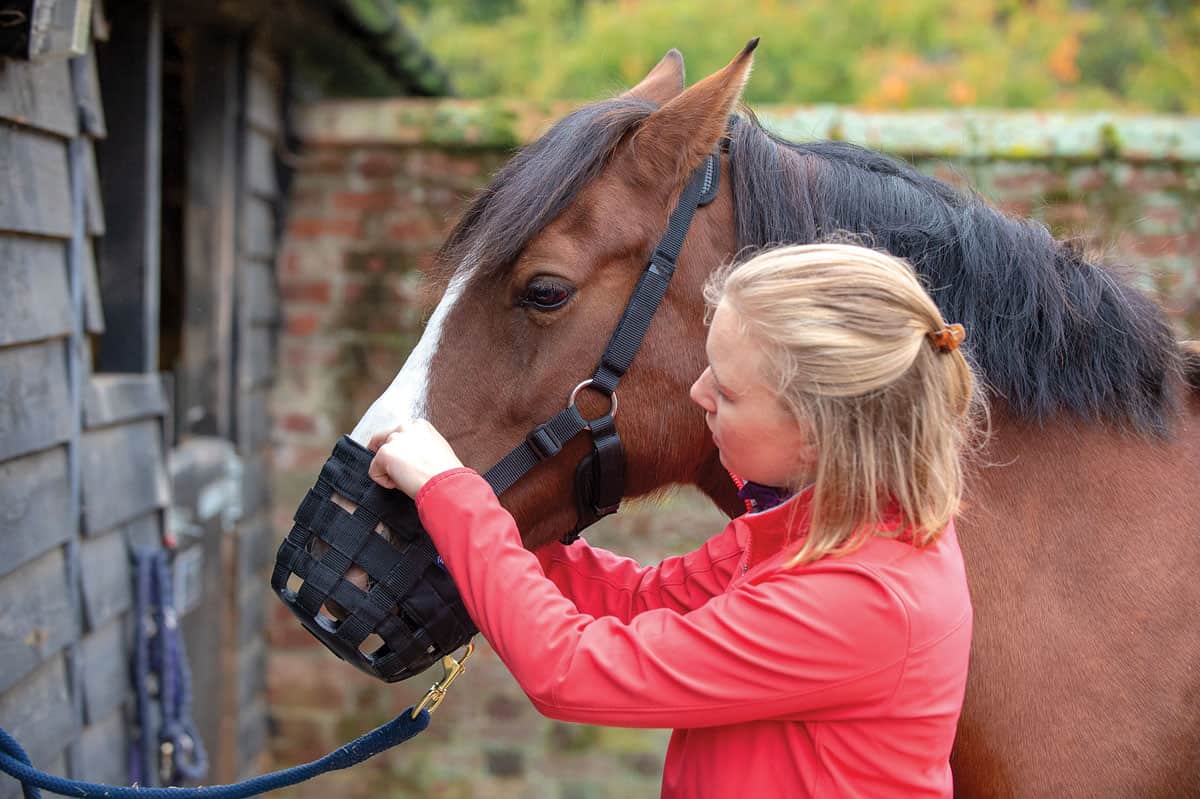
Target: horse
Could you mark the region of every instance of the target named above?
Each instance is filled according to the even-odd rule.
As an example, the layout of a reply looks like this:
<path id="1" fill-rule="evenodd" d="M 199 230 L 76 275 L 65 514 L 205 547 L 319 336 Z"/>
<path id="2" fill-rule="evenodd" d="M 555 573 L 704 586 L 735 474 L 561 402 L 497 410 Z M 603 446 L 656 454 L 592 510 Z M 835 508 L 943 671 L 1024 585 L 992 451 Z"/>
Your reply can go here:
<path id="1" fill-rule="evenodd" d="M 422 336 L 390 387 L 373 404 L 350 435 L 360 443 L 402 418 L 428 417 L 469 465 L 483 472 L 563 405 L 596 362 L 694 169 L 712 154 L 720 154 L 717 198 L 697 211 L 680 253 L 674 279 L 619 390 L 618 431 L 626 447 L 625 497 L 646 496 L 673 484 L 694 484 L 730 517 L 744 509 L 687 388 L 705 366 L 703 283 L 719 265 L 771 244 L 806 243 L 847 231 L 912 262 L 948 320 L 966 325 L 968 353 L 991 401 L 991 436 L 973 459 L 958 528 L 977 616 L 968 687 L 952 758 L 956 795 L 967 797 L 1200 796 L 1200 521 L 1200 348 L 1177 342 L 1161 309 L 1114 270 L 1090 261 L 1078 246 L 1055 240 L 1041 224 L 1012 216 L 890 157 L 840 141 L 792 143 L 768 134 L 739 102 L 753 60 L 754 41 L 722 69 L 686 88 L 682 55 L 672 49 L 633 89 L 575 110 L 514 156 L 464 212 L 437 255 L 436 286 L 441 295 Z M 552 541 L 576 524 L 572 473 L 591 445 L 580 435 L 501 496 L 531 550 Z M 578 400 L 584 415 L 605 413 L 612 399 L 584 390 Z"/>

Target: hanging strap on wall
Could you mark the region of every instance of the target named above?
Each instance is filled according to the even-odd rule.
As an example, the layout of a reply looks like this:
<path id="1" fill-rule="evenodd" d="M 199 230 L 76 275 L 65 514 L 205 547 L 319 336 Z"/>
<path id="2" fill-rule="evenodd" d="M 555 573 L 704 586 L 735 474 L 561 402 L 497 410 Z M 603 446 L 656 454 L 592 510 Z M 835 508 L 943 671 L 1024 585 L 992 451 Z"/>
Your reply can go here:
<path id="1" fill-rule="evenodd" d="M 139 550 L 134 555 L 135 577 L 134 617 L 135 627 L 131 669 L 134 684 L 136 721 L 129 752 L 130 780 L 137 784 L 151 784 L 151 774 L 158 784 L 169 785 L 202 780 L 209 770 L 207 754 L 192 717 L 191 677 L 173 599 L 171 575 L 166 550 Z"/>

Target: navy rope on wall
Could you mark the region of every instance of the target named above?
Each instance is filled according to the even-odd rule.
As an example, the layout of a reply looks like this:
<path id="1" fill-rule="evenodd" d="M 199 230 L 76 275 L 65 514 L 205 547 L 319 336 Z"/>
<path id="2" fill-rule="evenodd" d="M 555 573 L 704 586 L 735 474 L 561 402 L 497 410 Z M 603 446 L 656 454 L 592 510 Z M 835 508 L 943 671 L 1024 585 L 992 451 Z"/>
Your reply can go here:
<path id="1" fill-rule="evenodd" d="M 136 728 L 131 740 L 129 754 L 129 779 L 136 784 L 171 784 L 200 781 L 208 773 L 208 757 L 191 715 L 192 701 L 191 678 L 172 594 L 172 584 L 167 552 L 158 549 L 135 552 L 134 640 L 131 666 L 135 695 Z M 151 706 L 150 685 L 152 675 L 157 676 L 159 708 L 156 747 L 153 738 L 154 713 Z M 151 775 L 157 776 L 157 782 L 151 783 Z M 158 753 L 157 774 L 154 754 Z"/>

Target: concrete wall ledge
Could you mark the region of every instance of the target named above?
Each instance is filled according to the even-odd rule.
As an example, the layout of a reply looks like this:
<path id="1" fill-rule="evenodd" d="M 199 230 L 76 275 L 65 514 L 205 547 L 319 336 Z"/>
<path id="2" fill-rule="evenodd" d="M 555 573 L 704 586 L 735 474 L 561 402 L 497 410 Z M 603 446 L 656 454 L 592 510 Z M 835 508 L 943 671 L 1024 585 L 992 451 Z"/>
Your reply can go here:
<path id="1" fill-rule="evenodd" d="M 979 109 L 874 112 L 832 105 L 806 106 L 766 105 L 754 109 L 767 128 L 791 140 L 834 139 L 850 141 L 882 151 L 913 156 L 997 160 L 1064 159 L 1074 161 L 1164 161 L 1200 163 L 1200 116 L 1138 115 L 1107 112 L 1014 111 Z M 313 104 L 300 109 L 297 128 L 305 143 L 318 146 L 385 145 L 439 146 L 455 148 L 504 149 L 518 147 L 531 141 L 558 119 L 581 104 L 569 102 L 539 103 L 516 100 L 445 100 L 398 99 L 333 101 Z"/>

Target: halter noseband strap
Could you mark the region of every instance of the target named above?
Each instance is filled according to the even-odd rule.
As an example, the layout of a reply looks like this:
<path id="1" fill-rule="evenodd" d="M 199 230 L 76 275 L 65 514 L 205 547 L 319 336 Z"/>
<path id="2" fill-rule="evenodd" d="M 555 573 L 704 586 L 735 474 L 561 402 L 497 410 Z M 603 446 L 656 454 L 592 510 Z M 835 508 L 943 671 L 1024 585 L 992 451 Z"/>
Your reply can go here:
<path id="1" fill-rule="evenodd" d="M 593 448 L 576 468 L 575 489 L 578 517 L 575 529 L 563 536 L 562 543 L 569 544 L 578 538 L 581 531 L 599 519 L 617 510 L 624 492 L 625 472 L 623 448 L 615 426 L 616 388 L 640 347 L 653 317 L 664 297 L 674 271 L 685 238 L 697 208 L 715 199 L 719 186 L 720 163 L 718 154 L 713 153 L 695 170 L 670 216 L 666 232 L 650 258 L 591 378 L 575 388 L 566 408 L 528 434 L 525 440 L 483 475 L 498 496 L 507 490 L 539 463 L 558 454 L 566 443 L 586 429 L 592 434 Z M 611 401 L 609 411 L 596 419 L 585 420 L 575 406 L 575 397 L 584 386 L 606 395 Z"/>

